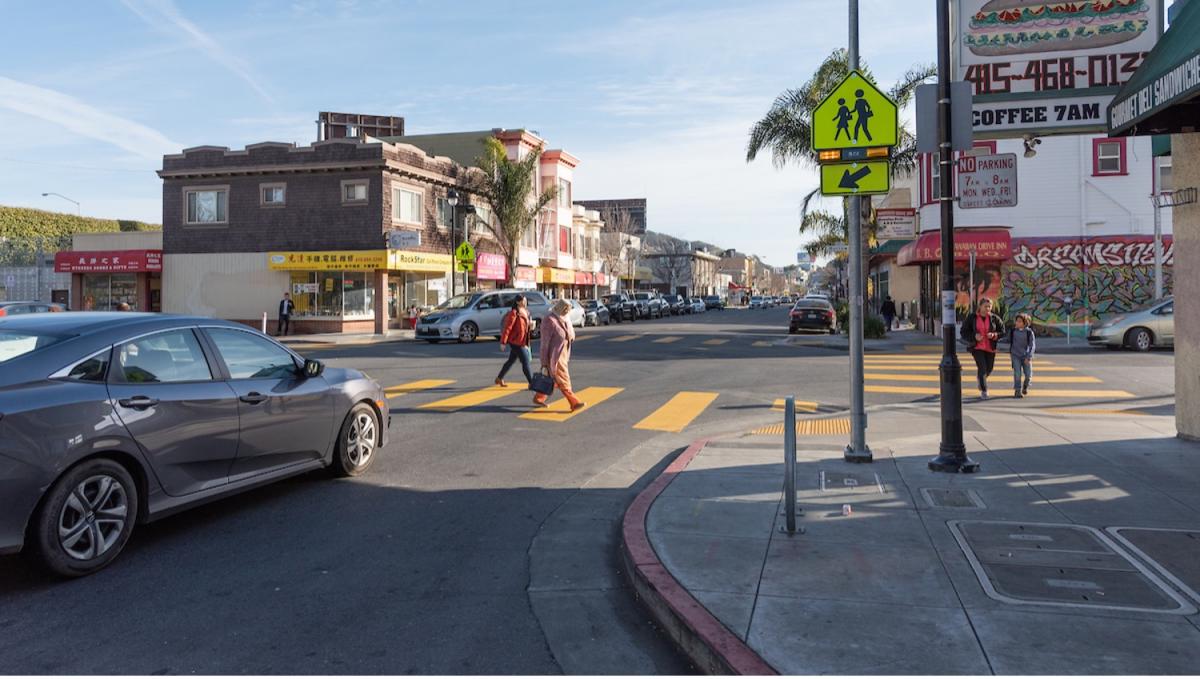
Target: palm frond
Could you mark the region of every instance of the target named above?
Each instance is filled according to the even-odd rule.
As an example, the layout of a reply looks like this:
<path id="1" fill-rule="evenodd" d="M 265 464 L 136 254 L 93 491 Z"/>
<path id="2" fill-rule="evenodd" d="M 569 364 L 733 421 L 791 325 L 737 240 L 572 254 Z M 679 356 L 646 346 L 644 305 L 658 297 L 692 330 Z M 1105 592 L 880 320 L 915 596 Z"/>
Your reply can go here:
<path id="1" fill-rule="evenodd" d="M 922 64 L 911 68 L 905 73 L 900 78 L 889 90 L 889 97 L 900 107 L 904 107 L 911 101 L 917 86 L 935 77 L 937 73 L 936 65 L 930 64 Z"/>

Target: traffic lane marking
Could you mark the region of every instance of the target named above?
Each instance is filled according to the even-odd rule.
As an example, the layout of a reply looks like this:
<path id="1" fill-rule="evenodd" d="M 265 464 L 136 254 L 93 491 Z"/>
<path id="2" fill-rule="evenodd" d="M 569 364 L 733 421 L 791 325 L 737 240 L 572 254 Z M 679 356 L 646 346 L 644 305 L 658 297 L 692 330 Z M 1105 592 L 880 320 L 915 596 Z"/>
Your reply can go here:
<path id="1" fill-rule="evenodd" d="M 878 371 L 937 371 L 939 366 L 912 365 L 884 363 L 865 363 L 865 368 Z M 1035 373 L 1046 372 L 1076 372 L 1076 368 L 1065 366 L 1053 366 L 1036 364 L 1032 367 Z M 1012 368 L 998 365 L 993 372 L 1010 372 Z M 964 370 L 974 370 L 973 364 L 964 365 Z"/>
<path id="2" fill-rule="evenodd" d="M 769 347 L 773 346 L 773 342 L 761 341 L 757 341 L 753 342 L 753 347 Z"/>
<path id="3" fill-rule="evenodd" d="M 385 388 L 385 394 L 388 399 L 415 392 L 444 386 L 455 383 L 457 380 L 431 379 L 419 380 L 403 384 Z"/>
<path id="4" fill-rule="evenodd" d="M 710 339 L 703 342 L 703 344 L 708 345 L 722 345 L 727 343 L 731 340 L 725 339 Z"/>
<path id="5" fill-rule="evenodd" d="M 1120 390 L 1098 390 L 1078 389 L 1056 390 L 1039 389 L 1034 388 L 1025 397 L 1071 398 L 1082 397 L 1109 398 L 1132 398 L 1136 395 Z M 879 385 L 865 385 L 864 391 L 874 393 L 921 395 L 940 395 L 940 388 L 934 387 L 901 386 Z M 979 396 L 979 389 L 963 387 L 962 392 L 964 396 Z M 1005 387 L 997 385 L 1000 392 L 1004 391 Z"/>
<path id="6" fill-rule="evenodd" d="M 551 403 L 546 408 L 519 415 L 520 419 L 524 419 L 540 421 L 563 422 L 570 419 L 621 392 L 624 388 L 594 387 L 589 387 L 575 392 L 575 396 L 587 405 L 573 412 L 565 398 L 561 398 Z"/>
<path id="7" fill-rule="evenodd" d="M 664 405 L 634 425 L 633 429 L 670 432 L 680 432 L 697 417 L 720 395 L 715 392 L 702 392 L 680 391 Z"/>
<path id="8" fill-rule="evenodd" d="M 940 375 L 908 375 L 876 373 L 865 373 L 863 378 L 868 379 L 892 381 L 933 382 L 940 381 Z M 1034 380 L 1039 383 L 1068 384 L 1097 384 L 1103 382 L 1099 378 L 1087 376 L 1039 376 Z"/>
<path id="9" fill-rule="evenodd" d="M 606 341 L 613 342 L 627 342 L 638 338 L 642 335 L 625 335 L 612 338 Z"/>
<path id="10" fill-rule="evenodd" d="M 511 383 L 504 387 L 496 385 L 454 396 L 449 398 L 418 406 L 419 409 L 436 410 L 442 412 L 452 412 L 479 405 L 507 396 L 514 393 L 528 390 L 528 385 Z"/>
<path id="11" fill-rule="evenodd" d="M 664 344 L 676 342 L 684 338 L 678 336 L 669 336 L 653 340 L 652 343 L 664 343 Z"/>
<path id="12" fill-rule="evenodd" d="M 815 413 L 819 405 L 817 402 L 796 400 L 795 403 L 795 408 L 797 412 Z M 772 410 L 783 412 L 785 409 L 786 399 L 775 399 L 772 406 Z"/>

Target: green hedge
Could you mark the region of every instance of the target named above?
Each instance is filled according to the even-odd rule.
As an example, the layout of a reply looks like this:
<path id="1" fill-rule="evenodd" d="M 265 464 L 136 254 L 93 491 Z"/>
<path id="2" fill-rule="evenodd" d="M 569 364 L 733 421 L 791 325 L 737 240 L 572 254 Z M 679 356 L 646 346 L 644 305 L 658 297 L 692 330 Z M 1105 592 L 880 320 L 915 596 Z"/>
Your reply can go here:
<path id="1" fill-rule="evenodd" d="M 21 265 L 31 264 L 40 242 L 43 252 L 50 253 L 69 248 L 72 235 L 79 233 L 99 233 L 161 230 L 161 225 L 131 220 L 103 219 L 27 208 L 0 206 L 0 264 Z"/>

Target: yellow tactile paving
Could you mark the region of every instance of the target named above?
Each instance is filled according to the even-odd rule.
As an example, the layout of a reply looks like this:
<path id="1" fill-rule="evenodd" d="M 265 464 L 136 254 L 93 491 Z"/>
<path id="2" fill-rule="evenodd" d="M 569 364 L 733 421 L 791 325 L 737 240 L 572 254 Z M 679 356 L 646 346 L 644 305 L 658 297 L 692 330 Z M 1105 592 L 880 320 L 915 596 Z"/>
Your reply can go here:
<path id="1" fill-rule="evenodd" d="M 626 342 L 637 339 L 642 336 L 634 334 L 632 335 L 627 335 L 619 336 L 612 338 L 606 341 L 613 342 Z"/>
<path id="2" fill-rule="evenodd" d="M 725 339 L 711 339 L 703 341 L 702 344 L 709 345 L 722 345 L 727 343 L 731 340 Z"/>
<path id="3" fill-rule="evenodd" d="M 525 382 L 518 383 L 509 383 L 507 387 L 491 386 L 419 406 L 420 409 L 426 409 L 444 412 L 452 412 L 479 405 L 504 397 L 517 392 L 526 391 L 528 388 Z"/>
<path id="4" fill-rule="evenodd" d="M 796 400 L 795 403 L 795 408 L 797 412 L 802 412 L 815 413 L 819 405 L 817 402 L 805 401 Z M 774 400 L 772 407 L 773 410 L 784 412 L 786 399 L 779 398 Z"/>
<path id="5" fill-rule="evenodd" d="M 903 382 L 937 382 L 941 379 L 937 373 L 920 375 L 873 373 L 864 373 L 864 379 L 871 380 L 898 381 Z M 1058 384 L 1099 384 L 1103 381 L 1095 377 L 1085 376 L 1043 376 L 1037 375 L 1035 370 L 1035 379 L 1037 383 Z M 995 370 L 993 377 L 999 372 Z M 974 376 L 974 369 L 970 374 Z M 1006 372 L 1011 374 L 1011 369 Z"/>
<path id="6" fill-rule="evenodd" d="M 712 392 L 699 392 L 683 391 L 678 393 L 664 405 L 633 426 L 634 429 L 673 432 L 680 432 L 697 417 L 718 397 L 718 393 Z"/>
<path id="7" fill-rule="evenodd" d="M 661 343 L 666 344 L 676 342 L 684 338 L 677 336 L 669 336 L 653 340 L 653 343 Z"/>
<path id="8" fill-rule="evenodd" d="M 521 415 L 519 419 L 525 419 L 538 421 L 561 422 L 568 420 L 590 409 L 624 390 L 620 388 L 598 387 L 589 387 L 574 393 L 576 397 L 587 405 L 582 408 L 572 412 L 566 400 L 562 398 L 550 403 L 546 408 L 537 410 Z"/>
<path id="9" fill-rule="evenodd" d="M 806 420 L 796 421 L 796 435 L 834 435 L 850 433 L 850 418 L 829 418 L 827 419 Z M 782 422 L 774 425 L 769 425 L 753 430 L 751 434 L 770 435 L 783 435 L 785 426 Z"/>
<path id="10" fill-rule="evenodd" d="M 385 388 L 385 393 L 388 398 L 394 398 L 406 394 L 424 390 L 431 389 L 455 383 L 455 380 L 435 379 L 425 379 Z"/>
<path id="11" fill-rule="evenodd" d="M 1099 390 L 1085 389 L 1055 390 L 1041 389 L 1034 386 L 1026 397 L 1089 398 L 1133 398 L 1134 394 L 1121 390 Z M 939 395 L 941 390 L 937 387 L 895 386 L 889 385 L 864 385 L 864 391 L 872 393 L 907 394 L 912 395 Z M 991 385 L 991 393 L 1001 397 L 1011 388 L 1011 384 L 996 382 Z M 963 396 L 977 397 L 980 392 L 975 388 L 969 388 L 964 386 L 962 390 Z"/>

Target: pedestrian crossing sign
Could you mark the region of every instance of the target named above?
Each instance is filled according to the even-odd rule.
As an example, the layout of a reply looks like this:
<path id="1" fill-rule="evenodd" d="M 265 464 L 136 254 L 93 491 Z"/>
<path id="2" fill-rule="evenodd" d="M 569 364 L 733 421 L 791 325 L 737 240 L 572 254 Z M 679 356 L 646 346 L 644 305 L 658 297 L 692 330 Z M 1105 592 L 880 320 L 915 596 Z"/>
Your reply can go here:
<path id="1" fill-rule="evenodd" d="M 811 142 L 812 150 L 817 151 L 895 146 L 898 142 L 898 109 L 894 102 L 881 91 L 859 71 L 852 71 L 813 111 Z"/>
<path id="2" fill-rule="evenodd" d="M 476 257 L 474 248 L 470 244 L 469 242 L 464 241 L 455 249 L 455 258 L 460 264 L 468 262 L 473 265 Z"/>

